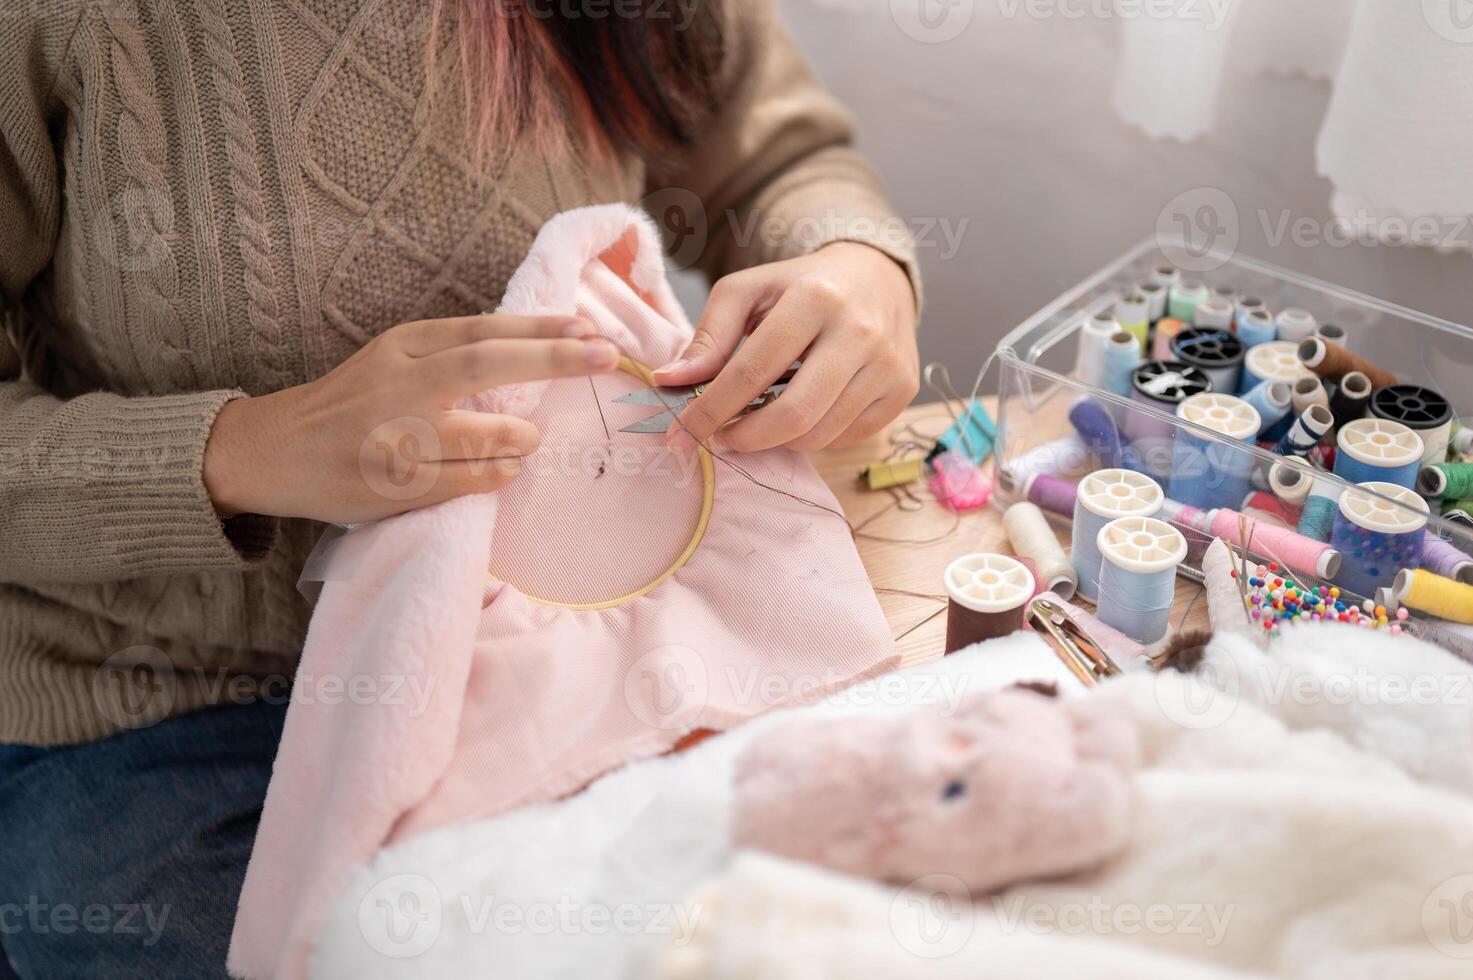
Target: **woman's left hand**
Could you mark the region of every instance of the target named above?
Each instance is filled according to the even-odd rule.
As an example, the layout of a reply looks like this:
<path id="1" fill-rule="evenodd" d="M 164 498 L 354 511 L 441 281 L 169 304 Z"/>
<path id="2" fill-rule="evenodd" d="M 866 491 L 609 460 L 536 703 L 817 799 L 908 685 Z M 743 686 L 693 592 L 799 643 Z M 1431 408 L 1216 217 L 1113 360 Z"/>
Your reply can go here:
<path id="1" fill-rule="evenodd" d="M 906 406 L 919 389 L 915 294 L 902 266 L 877 249 L 858 243 L 836 242 L 801 257 L 760 266 L 726 276 L 715 284 L 692 341 L 678 359 L 656 370 L 655 381 L 664 386 L 688 385 L 714 379 L 700 396 L 691 402 L 666 434 L 670 448 L 686 452 L 699 442 L 719 451 L 751 452 L 781 446 L 806 451 L 858 442 L 880 430 Z M 780 398 L 729 425 L 725 424 L 799 360 L 803 364 Z"/>

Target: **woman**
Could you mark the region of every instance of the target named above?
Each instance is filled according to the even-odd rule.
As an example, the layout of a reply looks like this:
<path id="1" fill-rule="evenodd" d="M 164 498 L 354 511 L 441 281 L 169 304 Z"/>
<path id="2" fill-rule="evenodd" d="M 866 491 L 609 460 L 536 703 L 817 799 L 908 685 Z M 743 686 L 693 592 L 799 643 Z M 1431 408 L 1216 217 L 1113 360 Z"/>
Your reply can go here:
<path id="1" fill-rule="evenodd" d="M 116 0 L 107 4 L 29 4 L 10 16 L 0 41 L 0 280 L 8 342 L 0 343 L 0 805 L 0 941 L 21 977 L 218 975 L 285 710 L 283 695 L 310 613 L 295 583 L 322 523 L 367 520 L 506 484 L 539 437 L 525 420 L 453 411 L 462 395 L 505 382 L 610 371 L 617 353 L 575 320 L 486 316 L 544 220 L 575 205 L 646 199 L 673 233 L 695 229 L 701 266 L 718 279 L 689 350 L 657 375 L 667 385 L 717 378 L 667 435 L 678 451 L 710 439 L 731 450 L 808 449 L 865 438 L 893 417 L 916 391 L 914 262 L 836 104 L 813 82 L 766 2 L 547 5 L 496 0 Z M 433 489 L 408 501 L 382 491 L 398 477 L 384 444 L 434 470 Z M 739 408 L 801 356 L 805 364 L 781 401 L 726 427 Z M 422 458 L 397 426 L 407 416 L 431 420 L 443 458 Z"/>

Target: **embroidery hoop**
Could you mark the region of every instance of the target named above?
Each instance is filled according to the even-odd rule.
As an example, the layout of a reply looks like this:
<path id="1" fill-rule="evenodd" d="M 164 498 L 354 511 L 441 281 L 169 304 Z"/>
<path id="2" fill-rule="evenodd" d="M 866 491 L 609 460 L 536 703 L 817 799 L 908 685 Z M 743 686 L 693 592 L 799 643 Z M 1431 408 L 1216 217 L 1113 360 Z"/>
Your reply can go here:
<path id="1" fill-rule="evenodd" d="M 715 483 L 713 458 L 704 444 L 696 447 L 699 458 L 703 485 L 701 509 L 691 538 L 670 566 L 648 583 L 635 591 L 613 599 L 584 603 L 571 603 L 539 597 L 518 589 L 525 598 L 538 604 L 576 611 L 587 611 L 611 608 L 648 594 L 662 584 L 688 562 L 703 538 L 708 526 L 713 508 Z M 652 372 L 647 366 L 627 356 L 621 356 L 618 366 L 619 370 L 638 379 L 651 387 L 656 387 Z M 487 576 L 516 588 L 513 583 L 488 568 Z"/>

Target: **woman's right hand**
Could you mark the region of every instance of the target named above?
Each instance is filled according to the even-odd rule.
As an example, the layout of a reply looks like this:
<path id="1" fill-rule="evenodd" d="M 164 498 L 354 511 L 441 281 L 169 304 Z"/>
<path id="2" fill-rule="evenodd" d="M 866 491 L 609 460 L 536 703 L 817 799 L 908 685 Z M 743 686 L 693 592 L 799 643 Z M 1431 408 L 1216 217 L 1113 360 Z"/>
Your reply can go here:
<path id="1" fill-rule="evenodd" d="M 466 494 L 496 490 L 521 470 L 520 458 L 537 449 L 537 429 L 523 418 L 454 408 L 460 399 L 497 385 L 608 372 L 617 366 L 620 352 L 585 322 L 563 317 L 482 316 L 406 323 L 384 332 L 318 380 L 269 394 L 230 401 L 218 413 L 205 450 L 203 481 L 219 514 L 250 513 L 344 523 L 374 520 Z"/>

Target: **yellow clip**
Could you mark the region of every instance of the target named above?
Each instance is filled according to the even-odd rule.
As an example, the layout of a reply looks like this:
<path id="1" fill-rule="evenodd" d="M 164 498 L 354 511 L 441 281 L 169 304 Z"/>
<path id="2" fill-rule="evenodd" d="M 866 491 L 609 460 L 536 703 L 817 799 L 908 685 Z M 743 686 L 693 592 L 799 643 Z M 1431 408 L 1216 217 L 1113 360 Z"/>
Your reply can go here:
<path id="1" fill-rule="evenodd" d="M 877 462 L 864 467 L 860 472 L 860 476 L 866 480 L 869 489 L 873 491 L 915 482 L 922 477 L 924 470 L 924 456 L 914 456 L 894 460 Z"/>

